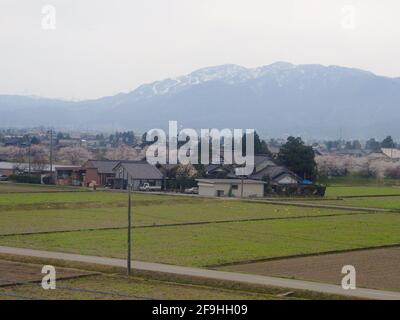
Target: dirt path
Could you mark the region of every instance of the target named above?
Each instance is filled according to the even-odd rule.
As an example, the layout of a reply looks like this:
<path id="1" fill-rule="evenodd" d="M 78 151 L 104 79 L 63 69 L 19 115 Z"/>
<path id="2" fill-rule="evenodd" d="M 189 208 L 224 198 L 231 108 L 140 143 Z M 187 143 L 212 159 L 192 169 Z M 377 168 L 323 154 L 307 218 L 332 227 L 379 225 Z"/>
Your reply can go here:
<path id="1" fill-rule="evenodd" d="M 311 291 L 329 294 L 369 299 L 388 300 L 400 300 L 400 293 L 367 289 L 360 289 L 347 291 L 336 285 L 327 284 L 279 278 L 266 276 L 254 275 L 195 268 L 177 266 L 155 263 L 136 261 L 132 261 L 132 266 L 134 269 L 158 272 L 204 278 L 238 282 L 261 285 Z M 88 256 L 73 254 L 26 249 L 0 246 L 0 253 L 34 257 L 89 263 L 121 267 L 126 267 L 126 261 L 121 259 L 101 257 Z"/>
<path id="2" fill-rule="evenodd" d="M 260 275 L 279 277 L 292 278 L 335 284 L 340 284 L 343 276 L 341 272 L 343 266 L 348 265 L 354 266 L 356 270 L 356 274 L 357 286 L 383 290 L 400 291 L 400 247 L 393 247 L 391 248 L 380 248 L 328 254 L 320 255 L 313 255 L 302 257 L 296 257 L 227 266 L 219 269 L 234 272 L 242 272 Z"/>

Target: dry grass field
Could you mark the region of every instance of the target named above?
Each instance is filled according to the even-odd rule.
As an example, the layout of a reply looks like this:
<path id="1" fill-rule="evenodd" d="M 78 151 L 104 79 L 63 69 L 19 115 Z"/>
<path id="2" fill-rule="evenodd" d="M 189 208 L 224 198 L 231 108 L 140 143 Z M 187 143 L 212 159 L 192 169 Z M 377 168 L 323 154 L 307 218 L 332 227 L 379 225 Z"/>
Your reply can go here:
<path id="1" fill-rule="evenodd" d="M 246 264 L 242 264 L 223 267 L 223 270 L 279 277 L 300 279 L 325 283 L 340 284 L 343 276 L 341 272 L 343 266 L 347 265 L 351 265 L 356 268 L 357 280 L 357 287 L 371 288 L 392 291 L 400 291 L 400 247 L 391 248 L 373 249 L 321 255 L 283 259 Z"/>

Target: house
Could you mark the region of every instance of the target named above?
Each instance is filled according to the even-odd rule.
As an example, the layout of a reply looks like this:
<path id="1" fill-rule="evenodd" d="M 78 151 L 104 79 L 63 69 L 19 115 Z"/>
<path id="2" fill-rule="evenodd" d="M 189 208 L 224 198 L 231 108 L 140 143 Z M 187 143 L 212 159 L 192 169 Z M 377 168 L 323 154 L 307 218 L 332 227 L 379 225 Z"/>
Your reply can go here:
<path id="1" fill-rule="evenodd" d="M 57 184 L 62 185 L 84 186 L 88 187 L 92 184 L 96 184 L 98 186 L 109 186 L 118 189 L 126 189 L 128 182 L 134 184 L 134 189 L 138 190 L 140 185 L 146 182 L 153 186 L 161 186 L 163 181 L 163 174 L 155 167 L 143 161 L 128 161 L 106 160 L 89 160 L 82 166 L 55 166 L 56 175 L 55 176 Z"/>
<path id="2" fill-rule="evenodd" d="M 8 176 L 16 174 L 28 174 L 40 176 L 41 175 L 51 175 L 55 173 L 57 168 L 62 166 L 53 164 L 52 168 L 47 164 L 42 164 L 38 165 L 34 163 L 29 164 L 29 163 L 4 162 L 3 162 L 0 162 L 0 175 L 4 175 Z"/>
<path id="3" fill-rule="evenodd" d="M 55 177 L 57 186 L 58 185 L 81 186 L 84 184 L 85 170 L 80 166 L 59 166 L 55 167 L 56 173 Z"/>
<path id="4" fill-rule="evenodd" d="M 114 160 L 88 160 L 82 167 L 85 172 L 84 181 L 84 186 L 88 186 L 94 182 L 100 186 L 112 185 L 112 181 L 115 177 L 115 173 L 113 170 L 120 161 Z"/>
<path id="5" fill-rule="evenodd" d="M 21 146 L 23 142 L 23 137 L 21 136 L 6 136 L 4 140 L 4 146 Z"/>
<path id="6" fill-rule="evenodd" d="M 399 149 L 391 148 L 382 148 L 381 151 L 384 155 L 391 159 L 400 159 L 400 151 Z"/>
<path id="7" fill-rule="evenodd" d="M 120 161 L 113 169 L 115 177 L 113 180 L 113 187 L 116 189 L 127 189 L 128 184 L 132 184 L 132 190 L 138 190 L 145 183 L 149 183 L 150 186 L 158 186 L 162 187 L 164 178 L 163 174 L 159 170 L 158 168 L 152 165 L 145 161 Z"/>
<path id="8" fill-rule="evenodd" d="M 224 178 L 232 171 L 232 167 L 227 165 L 219 164 L 209 164 L 204 167 L 205 173 L 205 177 L 208 178 Z"/>
<path id="9" fill-rule="evenodd" d="M 318 145 L 319 146 L 313 146 L 312 148 L 314 152 L 315 155 L 318 156 L 322 156 L 326 153 L 325 152 L 322 147 Z"/>
<path id="10" fill-rule="evenodd" d="M 0 175 L 9 176 L 13 175 L 15 173 L 16 169 L 16 167 L 18 164 L 10 162 L 0 162 Z"/>
<path id="11" fill-rule="evenodd" d="M 255 166 L 254 172 L 258 172 L 266 168 L 266 167 L 275 166 L 276 166 L 276 163 L 267 155 L 255 155 L 254 158 L 254 168 Z"/>
<path id="12" fill-rule="evenodd" d="M 58 142 L 58 147 L 62 148 L 65 147 L 77 147 L 81 145 L 81 139 L 59 139 Z"/>
<path id="13" fill-rule="evenodd" d="M 218 197 L 260 197 L 264 197 L 264 188 L 265 182 L 253 180 L 245 179 L 197 179 L 199 191 L 199 195 L 203 196 Z M 243 191 L 241 190 L 243 185 Z"/>
<path id="14" fill-rule="evenodd" d="M 366 153 L 364 150 L 358 149 L 340 149 L 342 150 L 337 150 L 333 152 L 332 153 L 339 156 L 348 156 L 360 158 L 366 155 Z"/>
<path id="15" fill-rule="evenodd" d="M 280 151 L 281 147 L 279 146 L 269 144 L 268 147 L 268 149 L 274 157 L 277 157 Z"/>
<path id="16" fill-rule="evenodd" d="M 1 162 L 0 163 L 0 175 L 4 175 L 8 177 L 15 175 L 27 175 L 40 177 L 43 184 L 45 177 L 54 177 L 57 184 L 62 185 L 68 185 L 81 186 L 83 182 L 84 171 L 82 171 L 80 166 L 68 166 L 53 164 L 50 168 L 50 164 L 40 164 L 40 165 L 33 163 L 29 164 L 29 163 Z"/>
<path id="17" fill-rule="evenodd" d="M 293 185 L 298 184 L 303 180 L 285 167 L 281 166 L 273 165 L 275 166 L 268 166 L 259 171 L 256 172 L 249 176 L 250 179 L 257 180 L 269 181 L 273 185 L 286 185 L 290 184 Z"/>
<path id="18" fill-rule="evenodd" d="M 277 165 L 269 156 L 265 155 L 256 155 L 254 158 L 254 170 L 252 174 L 248 176 L 248 179 L 255 180 L 263 181 L 267 181 L 272 185 L 289 185 L 287 184 L 295 185 L 299 184 L 303 180 L 291 171 L 285 167 Z M 233 171 L 227 175 L 227 178 L 238 178 Z"/>

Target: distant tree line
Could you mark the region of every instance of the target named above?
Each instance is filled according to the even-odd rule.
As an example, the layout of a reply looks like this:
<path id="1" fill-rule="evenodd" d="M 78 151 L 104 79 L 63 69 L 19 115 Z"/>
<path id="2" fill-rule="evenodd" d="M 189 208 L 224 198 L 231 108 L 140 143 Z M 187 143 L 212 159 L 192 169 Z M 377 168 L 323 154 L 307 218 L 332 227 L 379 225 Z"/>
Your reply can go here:
<path id="1" fill-rule="evenodd" d="M 341 149 L 350 150 L 359 150 L 363 149 L 363 148 L 359 140 L 346 141 L 344 140 L 334 140 L 332 141 L 326 141 L 325 144 L 328 150 L 337 150 Z M 374 137 L 366 141 L 365 150 L 378 151 L 382 148 L 394 148 L 398 147 L 391 136 L 387 136 L 386 138 L 381 141 L 377 141 Z"/>
<path id="2" fill-rule="evenodd" d="M 128 131 L 124 132 L 116 132 L 115 134 L 111 134 L 109 137 L 109 143 L 114 147 L 116 147 L 122 144 L 124 144 L 130 146 L 134 146 L 137 144 L 137 140 L 135 135 L 133 131 Z"/>

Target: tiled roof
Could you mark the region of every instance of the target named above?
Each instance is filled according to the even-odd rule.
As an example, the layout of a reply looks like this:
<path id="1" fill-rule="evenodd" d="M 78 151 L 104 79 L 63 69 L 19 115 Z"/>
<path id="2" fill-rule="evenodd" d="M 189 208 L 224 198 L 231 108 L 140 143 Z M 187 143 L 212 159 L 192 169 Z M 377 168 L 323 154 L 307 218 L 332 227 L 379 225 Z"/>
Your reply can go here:
<path id="1" fill-rule="evenodd" d="M 241 184 L 243 180 L 239 179 L 196 179 L 197 182 L 209 184 Z M 265 182 L 256 180 L 252 180 L 244 179 L 243 182 L 245 184 L 265 184 Z"/>
<path id="2" fill-rule="evenodd" d="M 296 177 L 296 179 L 300 180 L 295 174 L 286 168 L 281 166 L 268 166 L 262 170 L 250 176 L 253 179 L 263 179 L 263 177 L 267 177 L 272 181 L 283 174 L 288 174 L 294 177 Z"/>
<path id="3" fill-rule="evenodd" d="M 154 166 L 144 161 L 139 161 L 135 162 L 134 161 L 130 162 L 121 162 L 121 166 L 128 172 L 129 176 L 133 178 L 133 179 L 146 180 L 159 180 L 163 179 L 163 176 L 161 172 Z"/>
<path id="4" fill-rule="evenodd" d="M 88 168 L 97 168 L 99 174 L 112 174 L 114 167 L 121 161 L 107 160 L 89 160 L 86 165 L 85 167 Z"/>

